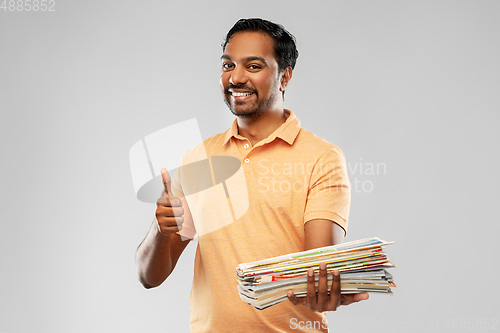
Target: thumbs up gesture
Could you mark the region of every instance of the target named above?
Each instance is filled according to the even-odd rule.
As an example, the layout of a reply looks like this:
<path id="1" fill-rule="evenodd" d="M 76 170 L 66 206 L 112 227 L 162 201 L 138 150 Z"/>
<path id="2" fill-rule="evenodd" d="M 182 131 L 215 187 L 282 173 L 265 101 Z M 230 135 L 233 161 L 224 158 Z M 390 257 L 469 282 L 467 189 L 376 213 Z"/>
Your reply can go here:
<path id="1" fill-rule="evenodd" d="M 182 228 L 184 210 L 183 208 L 181 199 L 174 196 L 171 190 L 171 178 L 166 168 L 162 168 L 161 172 L 164 185 L 164 190 L 161 196 L 157 201 L 156 218 L 158 226 L 159 232 L 166 236 L 170 236 L 171 234 L 181 230 Z"/>

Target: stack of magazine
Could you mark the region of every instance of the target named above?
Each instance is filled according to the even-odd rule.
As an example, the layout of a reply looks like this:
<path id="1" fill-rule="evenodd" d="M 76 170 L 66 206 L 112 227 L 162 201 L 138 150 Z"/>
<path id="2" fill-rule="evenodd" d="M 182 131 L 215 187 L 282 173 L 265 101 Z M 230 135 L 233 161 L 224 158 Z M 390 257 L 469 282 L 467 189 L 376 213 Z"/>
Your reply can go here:
<path id="1" fill-rule="evenodd" d="M 333 275 L 332 271 L 337 268 L 340 272 L 341 282 L 341 294 L 348 294 L 365 292 L 392 293 L 391 287 L 395 287 L 392 275 L 385 270 L 396 265 L 388 260 L 383 247 L 393 243 L 384 241 L 376 237 L 336 245 L 299 252 L 249 263 L 243 263 L 239 265 L 236 271 L 239 293 L 242 300 L 260 310 L 264 309 L 287 299 L 287 293 L 290 289 L 298 297 L 305 296 L 307 292 L 307 270 L 312 267 L 315 271 L 316 291 L 318 287 L 319 271 L 319 263 L 326 262 L 328 281 L 328 291 L 331 287 Z"/>

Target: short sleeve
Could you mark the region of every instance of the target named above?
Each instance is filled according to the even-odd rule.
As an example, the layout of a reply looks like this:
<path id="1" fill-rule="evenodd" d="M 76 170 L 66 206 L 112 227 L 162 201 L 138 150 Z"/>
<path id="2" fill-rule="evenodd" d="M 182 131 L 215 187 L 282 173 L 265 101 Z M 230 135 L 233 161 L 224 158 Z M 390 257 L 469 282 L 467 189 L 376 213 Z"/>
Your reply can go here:
<path id="1" fill-rule="evenodd" d="M 336 147 L 330 149 L 317 160 L 311 172 L 307 200 L 304 215 L 304 223 L 316 219 L 325 219 L 333 221 L 342 227 L 346 233 L 347 229 L 351 194 L 345 158 L 340 148 Z"/>

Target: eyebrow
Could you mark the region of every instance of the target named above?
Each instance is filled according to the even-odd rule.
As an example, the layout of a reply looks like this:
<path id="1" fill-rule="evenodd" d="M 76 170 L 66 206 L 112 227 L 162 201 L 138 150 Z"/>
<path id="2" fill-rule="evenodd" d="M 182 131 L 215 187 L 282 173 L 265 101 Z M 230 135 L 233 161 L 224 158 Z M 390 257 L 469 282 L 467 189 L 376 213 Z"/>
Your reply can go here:
<path id="1" fill-rule="evenodd" d="M 268 65 L 265 59 L 261 57 L 257 56 L 248 56 L 250 57 L 243 58 L 242 61 L 246 62 L 255 61 L 259 61 L 266 65 Z M 232 61 L 231 57 L 225 54 L 221 56 L 221 59 L 225 59 L 231 61 Z"/>

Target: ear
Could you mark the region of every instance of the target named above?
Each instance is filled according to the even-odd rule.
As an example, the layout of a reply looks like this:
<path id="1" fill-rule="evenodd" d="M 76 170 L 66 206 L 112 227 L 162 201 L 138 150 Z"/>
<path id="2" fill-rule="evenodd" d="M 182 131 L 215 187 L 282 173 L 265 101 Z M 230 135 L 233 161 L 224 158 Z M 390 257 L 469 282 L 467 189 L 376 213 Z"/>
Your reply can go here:
<path id="1" fill-rule="evenodd" d="M 285 91 L 288 84 L 292 77 L 292 69 L 291 67 L 287 67 L 282 73 L 281 75 L 280 84 L 280 91 Z"/>

